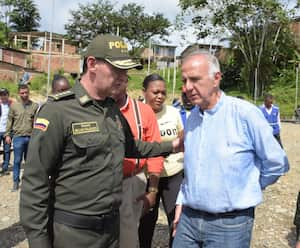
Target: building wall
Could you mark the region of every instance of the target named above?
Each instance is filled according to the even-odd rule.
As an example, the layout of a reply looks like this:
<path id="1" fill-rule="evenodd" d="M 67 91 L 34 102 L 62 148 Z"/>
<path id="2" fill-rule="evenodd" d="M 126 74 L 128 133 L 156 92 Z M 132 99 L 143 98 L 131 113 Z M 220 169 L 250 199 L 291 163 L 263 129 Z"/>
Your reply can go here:
<path id="1" fill-rule="evenodd" d="M 66 53 L 63 57 L 62 54 L 52 54 L 51 57 L 51 72 L 56 72 L 61 69 L 68 73 L 79 73 L 80 71 L 80 56 L 78 55 L 66 55 Z M 35 70 L 42 72 L 48 72 L 48 56 L 47 54 L 37 53 L 32 53 L 32 68 Z"/>
<path id="2" fill-rule="evenodd" d="M 70 44 L 67 44 L 65 40 L 64 47 L 64 54 L 68 54 L 75 55 L 76 53 L 76 47 Z M 51 47 L 52 52 L 55 53 L 62 53 L 62 42 L 54 41 L 53 40 Z M 44 48 L 44 45 L 42 50 L 46 52 L 49 48 L 49 42 L 46 43 L 46 48 Z"/>
<path id="3" fill-rule="evenodd" d="M 296 44 L 299 50 L 300 46 L 300 22 L 293 22 L 292 24 L 291 22 L 290 28 L 295 40 Z"/>
<path id="4" fill-rule="evenodd" d="M 27 67 L 27 54 L 22 53 L 15 51 L 10 50 L 2 49 L 2 61 L 13 64 L 18 65 L 23 67 Z"/>

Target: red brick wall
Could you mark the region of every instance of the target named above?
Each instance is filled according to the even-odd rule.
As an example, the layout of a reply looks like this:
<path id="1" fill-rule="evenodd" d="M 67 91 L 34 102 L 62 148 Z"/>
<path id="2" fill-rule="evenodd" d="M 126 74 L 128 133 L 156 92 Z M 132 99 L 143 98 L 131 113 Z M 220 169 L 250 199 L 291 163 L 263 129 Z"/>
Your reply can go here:
<path id="1" fill-rule="evenodd" d="M 65 73 L 66 72 L 71 73 L 79 73 L 80 71 L 80 56 L 76 55 L 78 56 L 66 55 L 62 56 L 62 54 L 53 54 L 51 57 L 51 70 L 52 72 L 56 72 L 61 69 L 63 69 Z M 32 68 L 38 71 L 43 72 L 47 72 L 48 70 L 48 55 L 46 54 L 32 54 Z"/>
<path id="2" fill-rule="evenodd" d="M 27 67 L 27 61 L 26 56 L 27 58 L 27 54 L 21 53 L 15 51 L 7 50 L 3 49 L 3 61 L 9 63 L 10 63 L 24 67 Z"/>
<path id="3" fill-rule="evenodd" d="M 65 42 L 65 49 L 64 53 L 67 54 L 76 54 L 76 47 L 70 44 L 66 44 Z"/>
<path id="4" fill-rule="evenodd" d="M 59 42 L 53 41 L 51 46 L 52 46 L 51 48 L 53 53 L 62 53 L 62 42 Z M 67 54 L 76 54 L 76 47 L 70 44 L 65 43 L 64 46 L 64 53 Z M 49 43 L 48 41 L 46 44 L 46 51 L 48 51 Z"/>

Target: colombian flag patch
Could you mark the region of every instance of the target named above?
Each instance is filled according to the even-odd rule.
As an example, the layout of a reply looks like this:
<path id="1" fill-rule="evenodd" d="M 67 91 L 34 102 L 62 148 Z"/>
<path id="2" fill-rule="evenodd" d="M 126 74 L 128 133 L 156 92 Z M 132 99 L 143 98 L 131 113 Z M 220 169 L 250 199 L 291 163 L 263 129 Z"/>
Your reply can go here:
<path id="1" fill-rule="evenodd" d="M 45 132 L 47 130 L 49 123 L 50 122 L 46 119 L 42 118 L 37 118 L 34 124 L 34 128 L 37 129 L 38 129 Z"/>

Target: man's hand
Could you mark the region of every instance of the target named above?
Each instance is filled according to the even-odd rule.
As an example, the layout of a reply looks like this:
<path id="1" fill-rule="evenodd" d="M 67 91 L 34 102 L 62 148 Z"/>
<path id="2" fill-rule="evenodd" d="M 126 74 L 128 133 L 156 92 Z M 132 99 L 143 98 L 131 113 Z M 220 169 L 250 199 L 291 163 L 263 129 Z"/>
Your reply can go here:
<path id="1" fill-rule="evenodd" d="M 5 143 L 10 144 L 11 144 L 11 137 L 10 136 L 6 136 L 5 139 Z"/>
<path id="2" fill-rule="evenodd" d="M 184 152 L 184 133 L 183 131 L 179 133 L 178 137 L 174 140 L 172 141 L 173 149 L 173 153 L 182 152 Z"/>
<path id="3" fill-rule="evenodd" d="M 173 222 L 173 229 L 172 236 L 175 237 L 176 231 L 177 226 L 179 221 L 182 210 L 182 205 L 176 205 L 175 214 L 175 216 Z"/>
<path id="4" fill-rule="evenodd" d="M 143 201 L 143 207 L 142 216 L 146 214 L 152 207 L 154 207 L 156 200 L 156 193 L 152 192 L 146 192 L 146 193 L 140 196 L 135 200 L 138 201 Z"/>
<path id="5" fill-rule="evenodd" d="M 297 241 L 295 247 L 296 248 L 300 248 L 300 241 Z"/>

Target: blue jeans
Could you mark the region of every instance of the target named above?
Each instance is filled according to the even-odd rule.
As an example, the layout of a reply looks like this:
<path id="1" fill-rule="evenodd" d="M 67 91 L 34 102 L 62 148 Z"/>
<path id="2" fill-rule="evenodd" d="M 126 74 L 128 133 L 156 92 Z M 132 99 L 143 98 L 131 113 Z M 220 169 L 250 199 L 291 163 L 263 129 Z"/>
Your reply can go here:
<path id="1" fill-rule="evenodd" d="M 183 247 L 194 248 L 249 248 L 250 246 L 251 236 L 254 218 L 254 208 L 241 211 L 237 214 L 233 213 L 228 213 L 228 215 L 219 215 L 205 214 L 204 212 L 195 210 L 188 207 L 184 207 L 177 227 L 175 238 L 173 242 L 173 248 L 181 248 Z"/>
<path id="2" fill-rule="evenodd" d="M 2 167 L 3 171 L 7 171 L 8 169 L 10 158 L 10 144 L 5 143 L 5 141 L 4 132 L 0 132 L 0 146 L 2 142 L 3 146 L 3 162 Z"/>
<path id="3" fill-rule="evenodd" d="M 30 136 L 19 136 L 14 138 L 13 139 L 14 156 L 13 173 L 13 181 L 15 182 L 19 182 L 20 180 L 20 168 L 23 157 L 25 161 L 26 159 L 27 151 L 30 138 Z"/>

